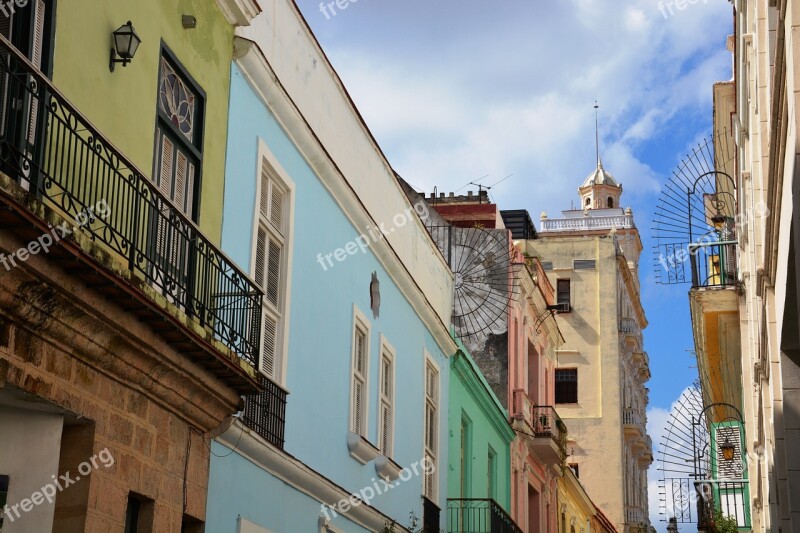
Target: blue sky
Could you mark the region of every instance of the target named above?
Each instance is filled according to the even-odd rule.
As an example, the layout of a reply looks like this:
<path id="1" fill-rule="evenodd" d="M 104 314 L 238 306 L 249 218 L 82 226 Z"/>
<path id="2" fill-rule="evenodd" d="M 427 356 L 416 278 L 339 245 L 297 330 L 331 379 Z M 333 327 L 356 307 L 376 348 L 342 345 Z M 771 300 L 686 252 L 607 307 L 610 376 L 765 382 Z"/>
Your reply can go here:
<path id="1" fill-rule="evenodd" d="M 488 175 L 482 182 L 489 185 L 514 174 L 490 192 L 501 209 L 528 209 L 536 223 L 542 210 L 555 215 L 578 200 L 577 187 L 595 166 L 594 101 L 599 100 L 601 151 L 605 167 L 624 185 L 623 204 L 632 207 L 644 242 L 640 273 L 643 301 L 650 324 L 644 335 L 651 366 L 649 425 L 655 441 L 672 404 L 695 377 L 686 285 L 667 287 L 654 284 L 650 245 L 651 222 L 660 187 L 691 146 L 710 132 L 713 82 L 731 79 L 731 55 L 725 48 L 725 37 L 732 32 L 732 11 L 728 0 L 686 0 L 681 10 L 673 3 L 654 0 L 348 0 L 322 14 L 319 0 L 296 0 L 392 165 L 407 181 L 425 193 L 456 191 L 474 179 Z M 657 518 L 657 492 L 651 483 L 651 517 Z M 656 462 L 650 468 L 651 480 L 658 478 Z"/>

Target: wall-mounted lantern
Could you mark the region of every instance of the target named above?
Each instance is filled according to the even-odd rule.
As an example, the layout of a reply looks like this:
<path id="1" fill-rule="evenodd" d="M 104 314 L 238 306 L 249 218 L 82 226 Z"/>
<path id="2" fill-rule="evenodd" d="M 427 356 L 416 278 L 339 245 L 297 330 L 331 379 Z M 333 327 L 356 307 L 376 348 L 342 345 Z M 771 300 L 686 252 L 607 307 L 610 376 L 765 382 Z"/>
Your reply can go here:
<path id="1" fill-rule="evenodd" d="M 730 441 L 728 437 L 726 437 L 724 442 L 720 446 L 724 460 L 729 461 L 733 461 L 735 454 L 735 445 Z"/>
<path id="2" fill-rule="evenodd" d="M 130 21 L 112 33 L 113 37 L 114 47 L 111 47 L 109 68 L 112 73 L 115 69 L 115 63 L 121 63 L 124 68 L 133 58 L 141 41 L 139 37 L 136 33 Z M 120 59 L 116 59 L 118 55 Z"/>

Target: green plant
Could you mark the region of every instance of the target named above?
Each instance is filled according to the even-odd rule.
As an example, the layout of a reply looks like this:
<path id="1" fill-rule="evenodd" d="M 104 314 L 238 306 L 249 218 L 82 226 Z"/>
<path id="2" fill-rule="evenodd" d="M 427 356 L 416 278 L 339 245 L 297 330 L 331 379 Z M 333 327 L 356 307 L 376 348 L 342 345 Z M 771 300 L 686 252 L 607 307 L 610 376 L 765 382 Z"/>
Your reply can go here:
<path id="1" fill-rule="evenodd" d="M 409 515 L 409 525 L 407 531 L 414 533 L 419 533 L 422 531 L 417 529 L 419 523 L 419 519 L 416 515 L 414 511 L 411 511 Z M 381 533 L 399 533 L 398 527 L 400 527 L 396 520 L 393 519 L 385 524 L 384 529 Z"/>
<path id="2" fill-rule="evenodd" d="M 713 512 L 713 522 L 710 528 L 710 533 L 738 533 L 739 529 L 736 519 L 725 516 L 721 511 L 715 508 Z"/>

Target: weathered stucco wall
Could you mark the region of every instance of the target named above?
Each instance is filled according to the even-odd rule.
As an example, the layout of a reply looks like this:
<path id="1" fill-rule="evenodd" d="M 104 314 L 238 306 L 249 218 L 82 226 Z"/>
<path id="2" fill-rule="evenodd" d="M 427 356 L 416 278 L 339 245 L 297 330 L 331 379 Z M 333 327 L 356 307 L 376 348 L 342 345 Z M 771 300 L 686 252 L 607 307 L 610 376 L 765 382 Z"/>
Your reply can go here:
<path id="1" fill-rule="evenodd" d="M 188 72 L 206 93 L 203 151 L 200 226 L 215 243 L 220 239 L 230 67 L 233 48 L 233 30 L 213 0 L 176 0 L 168 2 L 160 0 L 69 0 L 57 2 L 53 81 L 57 88 L 127 157 L 149 177 L 153 173 L 158 75 L 162 41 L 172 50 Z M 133 61 L 124 68 L 120 64 L 112 74 L 109 70 L 109 53 L 112 43 L 112 32 L 130 20 L 142 41 Z M 197 17 L 196 29 L 184 29 L 181 20 L 183 13 Z"/>

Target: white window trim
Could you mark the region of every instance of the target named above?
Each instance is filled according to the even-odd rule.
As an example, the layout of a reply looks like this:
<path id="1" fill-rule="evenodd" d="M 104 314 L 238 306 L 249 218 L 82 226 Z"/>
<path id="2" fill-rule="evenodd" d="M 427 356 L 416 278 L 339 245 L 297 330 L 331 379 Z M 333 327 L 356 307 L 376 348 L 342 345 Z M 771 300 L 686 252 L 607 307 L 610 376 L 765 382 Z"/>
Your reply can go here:
<path id="1" fill-rule="evenodd" d="M 378 372 L 378 390 L 377 429 L 378 427 L 377 440 L 378 447 L 380 450 L 382 421 L 381 418 L 381 412 L 384 401 L 381 393 L 381 389 L 383 381 L 382 373 L 384 356 L 388 356 L 391 364 L 391 396 L 389 399 L 389 405 L 391 412 L 391 416 L 389 426 L 389 435 L 390 439 L 387 457 L 392 458 L 394 455 L 395 428 L 396 400 L 396 350 L 388 341 L 384 335 L 380 333 L 380 364 Z"/>
<path id="2" fill-rule="evenodd" d="M 437 384 L 435 393 L 436 419 L 434 422 L 436 437 L 435 448 L 432 453 L 434 459 L 433 486 L 432 494 L 433 498 L 429 498 L 432 502 L 438 505 L 439 497 L 439 474 L 441 439 L 440 429 L 441 413 L 441 387 L 442 377 L 441 368 L 432 357 L 426 348 L 424 351 L 424 360 L 422 377 L 423 387 L 423 426 L 425 418 L 425 409 L 427 409 L 427 370 L 429 365 L 437 372 Z M 423 427 L 423 458 L 427 455 L 428 451 L 425 432 Z M 425 496 L 425 481 L 423 475 L 423 488 L 422 492 Z"/>
<path id="3" fill-rule="evenodd" d="M 369 402 L 370 360 L 371 328 L 371 323 L 365 314 L 354 304 L 353 307 L 353 319 L 351 329 L 351 361 L 349 369 L 350 375 L 350 385 L 348 393 L 349 399 L 348 422 L 348 430 L 355 434 L 352 416 L 354 404 L 353 387 L 355 379 L 354 371 L 355 367 L 356 345 L 355 341 L 356 329 L 360 326 L 365 332 L 365 359 L 364 380 L 363 419 L 363 432 L 362 437 L 368 440 L 369 430 Z"/>
<path id="4" fill-rule="evenodd" d="M 257 157 L 255 164 L 256 192 L 253 201 L 253 208 L 251 242 L 250 275 L 255 278 L 256 251 L 260 218 L 260 205 L 262 164 L 265 160 L 272 174 L 278 178 L 287 189 L 288 201 L 286 206 L 287 212 L 284 240 L 284 251 L 282 279 L 280 283 L 284 290 L 282 294 L 280 327 L 276 333 L 280 372 L 275 377 L 279 385 L 285 386 L 288 363 L 288 351 L 291 302 L 291 291 L 293 264 L 294 222 L 296 187 L 294 182 L 263 139 L 259 138 L 258 144 Z M 260 338 L 263 343 L 263 332 L 259 331 Z"/>

